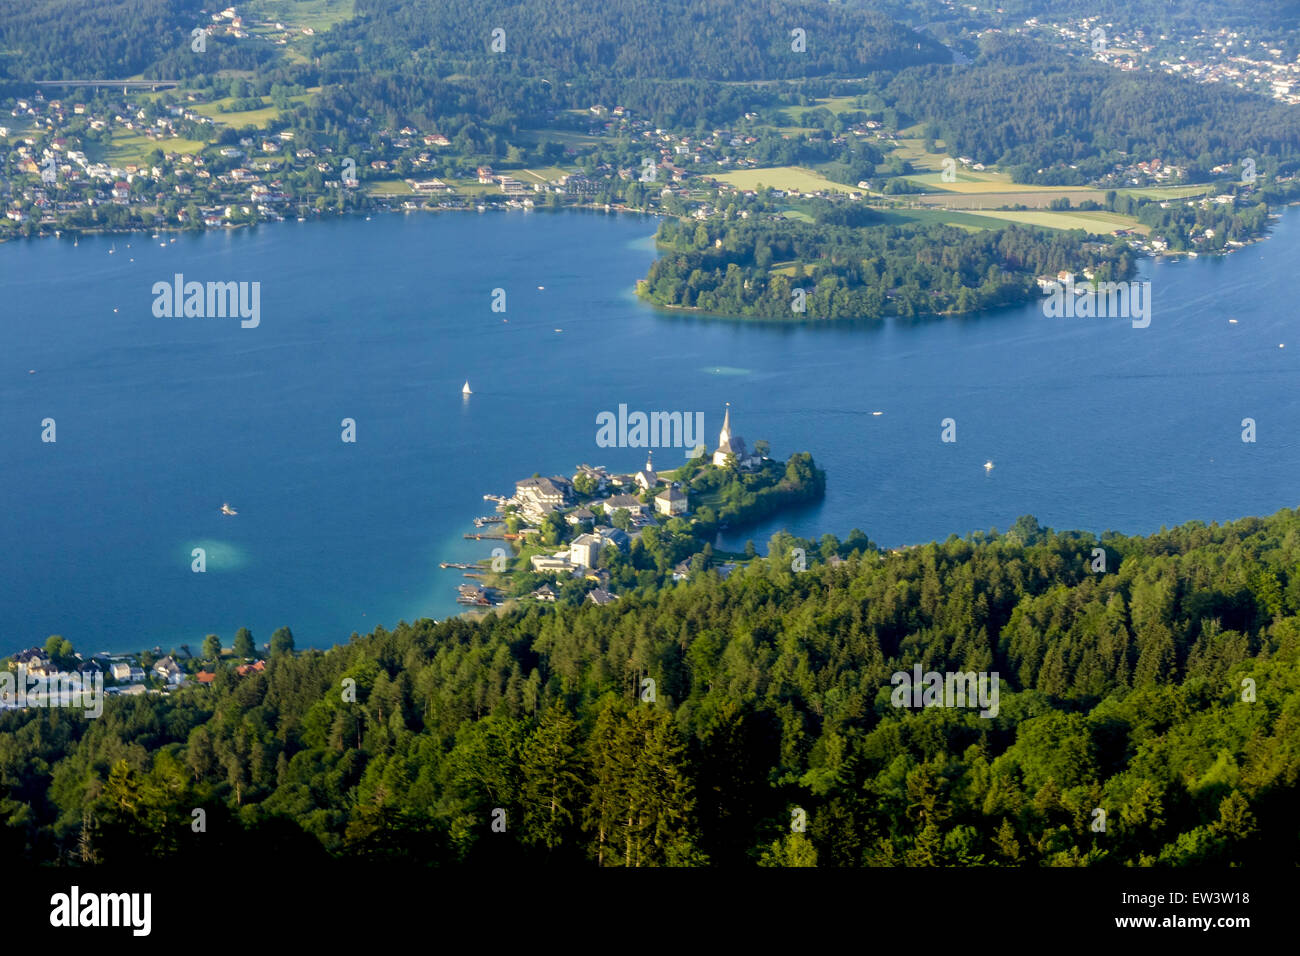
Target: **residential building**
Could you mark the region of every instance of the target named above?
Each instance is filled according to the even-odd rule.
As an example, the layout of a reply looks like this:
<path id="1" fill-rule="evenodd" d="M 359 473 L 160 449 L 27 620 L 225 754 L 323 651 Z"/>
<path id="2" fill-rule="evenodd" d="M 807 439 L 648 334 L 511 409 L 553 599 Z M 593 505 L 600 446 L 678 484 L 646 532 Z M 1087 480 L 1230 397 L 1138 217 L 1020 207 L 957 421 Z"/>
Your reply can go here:
<path id="1" fill-rule="evenodd" d="M 660 493 L 654 498 L 655 508 L 658 513 L 670 516 L 685 515 L 688 510 L 688 498 L 686 494 L 676 487 L 671 487 Z"/>

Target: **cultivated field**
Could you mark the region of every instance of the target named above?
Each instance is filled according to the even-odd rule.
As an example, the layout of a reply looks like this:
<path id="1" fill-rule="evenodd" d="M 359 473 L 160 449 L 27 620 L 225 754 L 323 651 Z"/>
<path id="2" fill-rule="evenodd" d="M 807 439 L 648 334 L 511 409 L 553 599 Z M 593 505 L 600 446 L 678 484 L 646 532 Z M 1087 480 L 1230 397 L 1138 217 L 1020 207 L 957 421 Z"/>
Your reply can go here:
<path id="1" fill-rule="evenodd" d="M 749 190 L 764 186 L 782 190 L 804 193 L 825 190 L 833 190 L 846 193 L 853 192 L 861 193 L 862 190 L 844 184 L 836 183 L 805 167 L 782 166 L 742 170 L 714 175 L 714 178 L 740 189 Z"/>

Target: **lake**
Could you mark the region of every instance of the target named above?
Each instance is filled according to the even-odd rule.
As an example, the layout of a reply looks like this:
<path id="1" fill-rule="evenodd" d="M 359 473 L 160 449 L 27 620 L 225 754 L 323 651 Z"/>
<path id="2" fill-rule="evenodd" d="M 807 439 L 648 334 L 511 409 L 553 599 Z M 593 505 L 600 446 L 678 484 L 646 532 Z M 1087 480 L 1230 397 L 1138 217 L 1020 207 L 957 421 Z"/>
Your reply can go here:
<path id="1" fill-rule="evenodd" d="M 1300 353 L 1293 289 L 1300 233 L 1291 210 L 1269 240 L 1227 257 L 1142 263 L 1140 279 L 1151 281 L 1152 323 L 1139 330 L 1124 319 L 1046 318 L 1038 306 L 929 322 L 820 327 L 734 322 L 660 313 L 636 301 L 631 289 L 652 261 L 654 219 L 593 213 L 408 214 L 260 226 L 254 230 L 13 242 L 0 248 L 6 306 L 0 328 L 0 654 L 62 634 L 84 652 L 177 646 L 248 625 L 260 645 L 278 625 L 291 626 L 299 646 L 326 646 L 381 625 L 453 614 L 460 573 L 437 564 L 487 557 L 493 543 L 463 540 L 474 516 L 493 512 L 483 494 L 511 494 L 516 478 L 571 472 L 579 461 L 631 472 L 645 463 L 643 449 L 598 447 L 596 417 L 602 410 L 703 411 L 711 449 L 728 401 L 736 434 L 770 441 L 774 458 L 807 449 L 829 474 L 825 501 L 724 539 L 734 549 L 784 528 L 804 537 L 861 529 L 880 545 L 895 546 L 1007 526 L 1027 512 L 1051 527 L 1146 533 L 1188 520 L 1221 521 L 1296 505 L 1300 417 L 1293 369 Z M 259 283 L 259 325 L 245 329 L 238 318 L 157 318 L 153 285 L 184 281 Z M 655 465 L 674 467 L 682 450 L 657 450 Z M 957 442 L 941 442 L 941 420 L 955 418 Z M 1256 420 L 1257 442 L 1242 442 L 1242 419 Z M 206 572 L 192 572 L 193 549 L 205 550 Z M 54 419 L 56 442 L 42 442 L 43 420 Z M 355 421 L 355 442 L 342 441 L 343 419 Z"/>

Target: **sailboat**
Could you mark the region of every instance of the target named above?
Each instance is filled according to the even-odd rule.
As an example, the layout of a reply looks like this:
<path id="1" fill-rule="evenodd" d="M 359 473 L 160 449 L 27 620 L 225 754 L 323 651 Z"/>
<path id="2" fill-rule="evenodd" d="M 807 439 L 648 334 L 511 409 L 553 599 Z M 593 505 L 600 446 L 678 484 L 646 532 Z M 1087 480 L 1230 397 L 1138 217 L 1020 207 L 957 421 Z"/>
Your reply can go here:
<path id="1" fill-rule="evenodd" d="M 462 389 L 462 394 L 467 396 L 473 393 L 468 382 L 466 379 Z"/>

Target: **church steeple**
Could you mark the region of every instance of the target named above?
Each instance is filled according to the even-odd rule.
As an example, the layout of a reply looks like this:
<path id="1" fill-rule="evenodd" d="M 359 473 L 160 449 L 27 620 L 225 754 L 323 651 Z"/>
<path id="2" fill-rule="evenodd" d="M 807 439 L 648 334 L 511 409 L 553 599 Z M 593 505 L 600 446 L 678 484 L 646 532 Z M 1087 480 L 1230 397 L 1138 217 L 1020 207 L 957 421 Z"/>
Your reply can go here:
<path id="1" fill-rule="evenodd" d="M 719 447 L 726 447 L 730 441 L 731 437 L 731 429 L 729 416 L 730 408 L 730 403 L 726 402 L 726 410 L 724 414 L 724 420 L 719 438 Z"/>
<path id="2" fill-rule="evenodd" d="M 653 473 L 652 458 L 653 452 L 648 450 L 646 463 L 644 469 L 647 472 Z"/>

